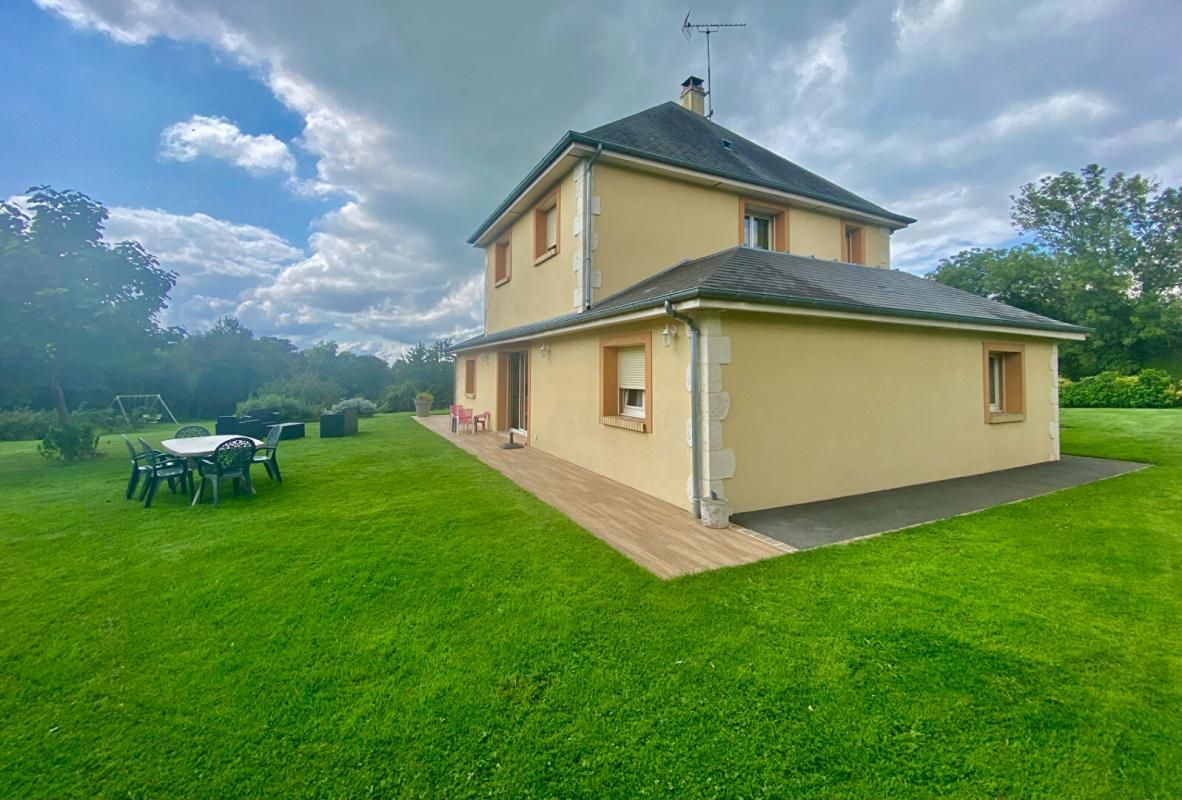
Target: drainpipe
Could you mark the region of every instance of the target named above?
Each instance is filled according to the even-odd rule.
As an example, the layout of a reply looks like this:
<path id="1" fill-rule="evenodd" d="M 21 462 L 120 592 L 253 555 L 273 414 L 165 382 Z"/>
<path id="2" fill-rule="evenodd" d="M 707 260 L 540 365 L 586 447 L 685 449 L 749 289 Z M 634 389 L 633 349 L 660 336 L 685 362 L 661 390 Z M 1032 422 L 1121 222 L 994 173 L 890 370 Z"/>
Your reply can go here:
<path id="1" fill-rule="evenodd" d="M 671 301 L 666 300 L 664 306 L 665 313 L 670 317 L 686 324 L 690 331 L 691 353 L 690 375 L 691 393 L 691 424 L 692 476 L 693 489 L 692 500 L 692 511 L 695 518 L 701 518 L 701 487 L 700 386 L 700 330 L 695 320 L 675 310 Z"/>
<path id="2" fill-rule="evenodd" d="M 592 267 L 593 263 L 592 236 L 592 226 L 593 216 L 592 212 L 593 192 L 593 166 L 603 152 L 603 145 L 599 144 L 594 154 L 585 162 L 583 188 L 584 195 L 583 210 L 584 217 L 583 232 L 582 306 L 582 310 L 589 310 L 592 304 Z"/>

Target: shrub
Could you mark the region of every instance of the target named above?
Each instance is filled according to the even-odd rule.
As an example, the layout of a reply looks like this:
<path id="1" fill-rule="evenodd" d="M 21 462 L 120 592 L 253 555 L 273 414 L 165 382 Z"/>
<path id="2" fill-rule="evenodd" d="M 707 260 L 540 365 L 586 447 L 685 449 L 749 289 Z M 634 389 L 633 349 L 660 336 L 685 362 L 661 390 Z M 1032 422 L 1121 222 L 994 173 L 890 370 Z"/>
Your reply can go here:
<path id="1" fill-rule="evenodd" d="M 112 409 L 91 409 L 81 405 L 71 416 L 71 422 L 76 423 L 84 422 L 91 425 L 101 433 L 119 433 L 133 430 L 135 426 L 130 424 L 122 415 Z"/>
<path id="2" fill-rule="evenodd" d="M 285 379 L 273 381 L 261 387 L 256 394 L 279 395 L 297 399 L 306 405 L 321 408 L 326 407 L 341 397 L 343 391 L 338 384 L 330 380 L 322 378 L 308 370 Z"/>
<path id="3" fill-rule="evenodd" d="M 407 381 L 387 387 L 382 396 L 382 409 L 387 412 L 402 412 L 414 410 L 414 399 L 416 391 Z"/>
<path id="4" fill-rule="evenodd" d="M 1179 388 L 1173 384 L 1168 373 L 1159 369 L 1146 369 L 1135 375 L 1121 375 L 1112 371 L 1107 371 L 1075 381 L 1060 380 L 1060 403 L 1061 407 L 1098 408 L 1164 408 L 1179 404 Z"/>
<path id="5" fill-rule="evenodd" d="M 0 411 L 0 441 L 38 440 L 44 438 L 57 415 L 50 411 L 36 411 L 25 408 L 19 408 L 8 410 Z"/>
<path id="6" fill-rule="evenodd" d="M 368 399 L 361 397 L 356 397 L 342 400 L 336 403 L 329 409 L 330 413 L 340 413 L 349 408 L 356 408 L 358 415 L 364 417 L 373 416 L 377 410 L 377 405 Z"/>
<path id="7" fill-rule="evenodd" d="M 57 423 L 51 425 L 38 448 L 43 457 L 53 460 L 75 461 L 84 458 L 91 458 L 98 455 L 99 433 L 93 425 L 87 422 L 72 422 L 64 426 Z"/>
<path id="8" fill-rule="evenodd" d="M 258 411 L 273 411 L 277 412 L 281 420 L 290 422 L 313 420 L 319 416 L 323 405 L 304 402 L 301 398 L 272 393 L 257 393 L 252 395 L 247 399 L 238 403 L 236 407 L 236 415 L 241 416 L 249 416 Z"/>

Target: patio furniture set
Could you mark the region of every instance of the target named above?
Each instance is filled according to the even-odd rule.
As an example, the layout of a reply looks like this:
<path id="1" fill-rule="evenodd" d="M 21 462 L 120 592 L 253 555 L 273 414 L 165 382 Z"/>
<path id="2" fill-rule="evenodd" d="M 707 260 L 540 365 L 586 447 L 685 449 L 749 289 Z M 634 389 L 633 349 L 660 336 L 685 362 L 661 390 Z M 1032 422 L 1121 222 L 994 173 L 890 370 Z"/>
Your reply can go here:
<path id="1" fill-rule="evenodd" d="M 466 429 L 474 433 L 481 428 L 487 431 L 490 427 L 491 414 L 488 410 L 476 415 L 474 409 L 466 408 L 461 405 L 450 405 L 449 410 L 451 417 L 451 430 L 454 434 Z"/>
<path id="2" fill-rule="evenodd" d="M 139 497 L 146 508 L 151 506 L 161 482 L 165 482 L 171 492 L 184 491 L 192 498 L 191 504 L 195 506 L 201 501 L 206 484 L 210 484 L 214 507 L 219 504 L 219 486 L 223 480 L 232 480 L 235 494 L 243 483 L 252 496 L 257 495 L 250 477 L 250 466 L 261 463 L 272 481 L 283 482 L 276 455 L 284 428 L 276 424 L 269 427 L 265 441 L 249 436 L 234 434 L 211 435 L 203 426 L 189 425 L 180 428 L 172 438 L 162 441 L 159 450 L 140 437 L 138 450 L 126 435 L 122 435 L 132 464 L 124 497 L 131 499 L 139 487 Z M 195 476 L 201 480 L 195 486 Z"/>

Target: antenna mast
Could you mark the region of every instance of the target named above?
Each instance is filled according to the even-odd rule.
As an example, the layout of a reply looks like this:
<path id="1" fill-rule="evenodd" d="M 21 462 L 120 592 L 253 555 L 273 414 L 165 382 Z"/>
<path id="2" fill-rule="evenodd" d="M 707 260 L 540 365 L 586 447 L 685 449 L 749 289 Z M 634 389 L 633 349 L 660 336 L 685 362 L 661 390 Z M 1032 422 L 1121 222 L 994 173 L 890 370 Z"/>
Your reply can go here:
<path id="1" fill-rule="evenodd" d="M 745 27 L 747 23 L 723 22 L 701 23 L 691 21 L 692 9 L 686 16 L 681 27 L 683 33 L 687 41 L 691 39 L 694 31 L 705 34 L 706 40 L 707 62 L 707 82 L 706 97 L 708 105 L 707 118 L 712 118 L 713 114 L 712 97 L 712 80 L 710 36 L 724 28 L 732 28 Z"/>

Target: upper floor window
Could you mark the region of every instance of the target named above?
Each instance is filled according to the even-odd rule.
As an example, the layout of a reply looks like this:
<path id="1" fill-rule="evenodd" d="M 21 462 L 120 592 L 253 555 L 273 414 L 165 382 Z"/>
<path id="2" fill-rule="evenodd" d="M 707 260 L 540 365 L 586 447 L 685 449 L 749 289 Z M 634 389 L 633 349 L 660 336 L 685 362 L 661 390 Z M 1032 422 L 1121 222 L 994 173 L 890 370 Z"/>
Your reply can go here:
<path id="1" fill-rule="evenodd" d="M 505 238 L 497 242 L 494 246 L 493 261 L 494 259 L 494 286 L 498 286 L 509 281 L 511 276 L 511 242 L 507 235 Z"/>
<path id="2" fill-rule="evenodd" d="M 864 251 L 863 230 L 862 226 L 842 223 L 842 260 L 850 263 L 865 264 Z"/>
<path id="3" fill-rule="evenodd" d="M 534 258 L 536 263 L 558 253 L 559 249 L 559 216 L 558 191 L 555 190 L 538 204 L 534 212 Z"/>
<path id="4" fill-rule="evenodd" d="M 740 226 L 739 230 L 740 240 L 744 246 L 765 250 L 770 250 L 788 252 L 788 208 L 767 205 L 740 199 Z"/>

